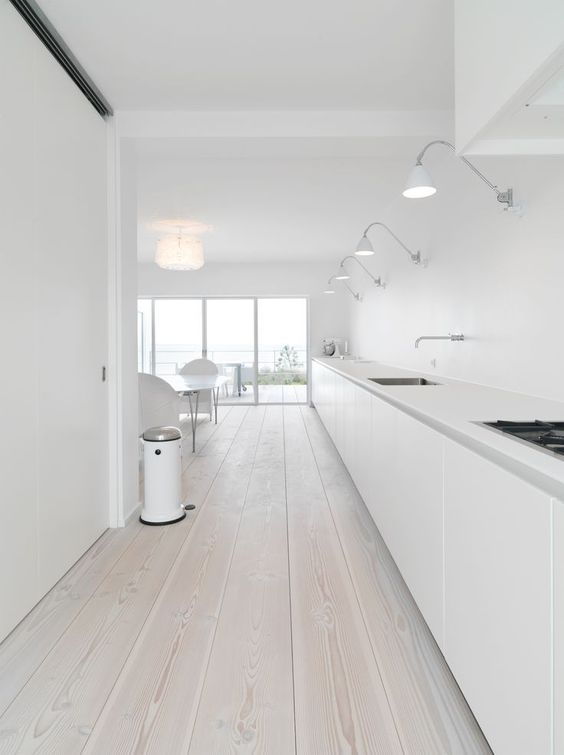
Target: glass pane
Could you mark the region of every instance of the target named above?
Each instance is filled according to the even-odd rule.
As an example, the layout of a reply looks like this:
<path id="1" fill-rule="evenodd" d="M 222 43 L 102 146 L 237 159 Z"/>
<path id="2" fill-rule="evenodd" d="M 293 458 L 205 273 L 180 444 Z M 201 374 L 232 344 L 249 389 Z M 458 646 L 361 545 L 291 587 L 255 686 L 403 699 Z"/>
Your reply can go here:
<path id="1" fill-rule="evenodd" d="M 218 364 L 220 373 L 228 377 L 228 382 L 224 389 L 220 391 L 220 400 L 224 403 L 254 403 L 253 377 L 254 353 L 254 303 L 252 299 L 207 299 L 207 357 Z"/>
<path id="2" fill-rule="evenodd" d="M 301 403 L 307 401 L 307 300 L 303 298 L 269 298 L 258 300 L 258 380 L 259 402 Z"/>
<path id="3" fill-rule="evenodd" d="M 152 348 L 151 344 L 152 336 L 152 311 L 150 299 L 139 299 L 137 310 L 137 333 L 138 355 L 138 372 L 151 373 L 152 369 Z"/>
<path id="4" fill-rule="evenodd" d="M 191 360 L 202 356 L 202 299 L 156 299 L 155 304 L 155 375 L 166 375 L 177 374 L 184 365 Z"/>

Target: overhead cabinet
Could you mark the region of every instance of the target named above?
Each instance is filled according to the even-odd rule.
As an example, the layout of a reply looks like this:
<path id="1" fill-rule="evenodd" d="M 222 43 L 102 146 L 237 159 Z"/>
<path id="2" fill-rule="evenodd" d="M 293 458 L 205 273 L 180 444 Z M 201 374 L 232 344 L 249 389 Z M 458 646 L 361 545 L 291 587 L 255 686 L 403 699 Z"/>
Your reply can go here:
<path id="1" fill-rule="evenodd" d="M 552 691 L 552 653 L 564 655 L 557 633 L 553 644 L 552 553 L 560 554 L 552 530 L 553 507 L 561 505 L 543 492 L 387 402 L 364 387 L 316 361 L 313 366 L 313 400 L 322 419 L 435 638 L 496 755 L 540 755 L 564 751 L 553 747 L 553 715 L 560 738 Z M 563 674 L 556 670 L 555 692 L 564 698 Z M 564 559 L 560 557 L 557 585 L 564 583 Z M 556 606 L 564 617 L 564 598 Z M 564 514 L 557 519 L 564 533 Z"/>
<path id="2" fill-rule="evenodd" d="M 564 3 L 560 0 L 542 0 L 538 2 L 517 1 L 510 5 L 489 0 L 455 0 L 455 125 L 457 150 L 465 154 L 564 154 L 564 46 L 562 42 L 564 25 Z M 508 34 L 508 20 L 511 30 Z"/>

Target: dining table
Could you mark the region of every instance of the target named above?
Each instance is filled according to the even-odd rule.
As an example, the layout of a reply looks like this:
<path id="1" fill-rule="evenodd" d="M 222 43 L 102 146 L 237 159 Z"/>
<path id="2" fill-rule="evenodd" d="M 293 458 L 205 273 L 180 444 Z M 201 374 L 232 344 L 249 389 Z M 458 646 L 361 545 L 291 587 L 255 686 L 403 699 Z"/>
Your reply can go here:
<path id="1" fill-rule="evenodd" d="M 214 411 L 215 424 L 217 424 L 217 413 L 219 396 L 219 392 L 222 386 L 228 382 L 228 377 L 219 375 L 183 374 L 162 376 L 173 388 L 181 397 L 187 397 L 189 402 L 192 436 L 192 448 L 194 453 L 196 448 L 196 437 L 198 412 L 200 393 L 209 389 L 211 393 Z"/>

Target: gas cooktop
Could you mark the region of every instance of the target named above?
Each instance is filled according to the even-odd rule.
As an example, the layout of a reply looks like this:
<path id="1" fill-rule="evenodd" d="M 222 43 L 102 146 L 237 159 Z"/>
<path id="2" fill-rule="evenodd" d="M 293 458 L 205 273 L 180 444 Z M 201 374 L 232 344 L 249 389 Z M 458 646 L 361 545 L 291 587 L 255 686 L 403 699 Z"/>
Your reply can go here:
<path id="1" fill-rule="evenodd" d="M 564 421 L 559 421 L 551 422 L 538 420 L 528 421 L 509 421 L 499 420 L 494 422 L 488 422 L 480 423 L 486 426 L 525 442 L 536 446 L 546 451 L 562 457 L 564 460 Z"/>

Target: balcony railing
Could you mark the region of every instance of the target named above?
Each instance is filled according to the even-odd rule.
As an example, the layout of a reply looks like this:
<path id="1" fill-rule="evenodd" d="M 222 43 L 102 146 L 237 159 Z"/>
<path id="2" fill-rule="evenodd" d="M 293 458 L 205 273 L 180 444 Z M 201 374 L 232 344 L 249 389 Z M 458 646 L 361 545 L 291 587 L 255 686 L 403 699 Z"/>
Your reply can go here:
<path id="1" fill-rule="evenodd" d="M 294 347 L 294 352 L 299 364 L 282 367 L 279 363 L 281 349 L 259 350 L 258 365 L 259 383 L 283 384 L 288 382 L 305 383 L 307 370 L 307 349 Z M 170 375 L 177 374 L 187 362 L 201 357 L 201 350 L 157 349 L 155 356 L 155 375 Z M 219 365 L 226 365 L 241 364 L 242 368 L 241 380 L 243 384 L 252 384 L 252 368 L 254 360 L 254 351 L 232 350 L 207 350 L 207 357 Z M 138 360 L 139 372 L 150 372 L 153 359 L 152 350 L 139 351 Z"/>

